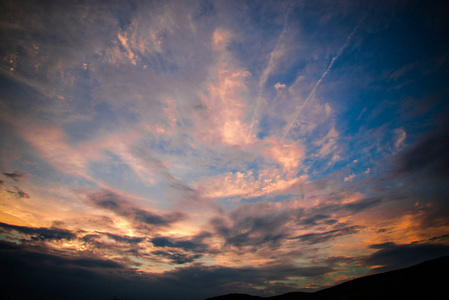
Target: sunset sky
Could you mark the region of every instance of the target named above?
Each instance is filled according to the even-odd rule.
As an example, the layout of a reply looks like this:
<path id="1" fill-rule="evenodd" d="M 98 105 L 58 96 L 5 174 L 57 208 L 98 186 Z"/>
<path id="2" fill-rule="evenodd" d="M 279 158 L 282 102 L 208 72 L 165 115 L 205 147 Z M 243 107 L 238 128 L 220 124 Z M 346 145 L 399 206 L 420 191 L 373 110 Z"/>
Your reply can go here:
<path id="1" fill-rule="evenodd" d="M 30 299 L 28 295 L 43 295 L 50 299 L 163 299 L 200 299 L 235 292 L 266 296 L 295 291 L 313 291 L 364 275 L 405 267 L 449 253 L 449 11 L 443 1 L 191 1 L 0 1 L 0 248 L 1 290 L 12 299 Z"/>

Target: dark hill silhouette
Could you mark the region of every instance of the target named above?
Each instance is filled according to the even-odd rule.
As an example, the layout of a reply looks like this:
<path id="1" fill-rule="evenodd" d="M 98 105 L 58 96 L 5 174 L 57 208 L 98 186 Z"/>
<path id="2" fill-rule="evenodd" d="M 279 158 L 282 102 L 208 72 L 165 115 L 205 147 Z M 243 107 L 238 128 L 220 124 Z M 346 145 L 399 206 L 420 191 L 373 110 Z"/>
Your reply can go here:
<path id="1" fill-rule="evenodd" d="M 254 296 L 245 294 L 235 293 L 231 293 L 233 294 L 229 294 L 215 297 L 206 299 L 207 300 L 250 300 L 265 299 L 265 298 L 257 296 Z"/>
<path id="2" fill-rule="evenodd" d="M 296 292 L 270 297 L 260 297 L 241 294 L 232 294 L 210 298 L 206 300 L 253 300 L 257 299 L 276 300 L 310 300 L 363 299 L 446 299 L 448 292 L 447 285 L 449 285 L 447 280 L 449 269 L 449 256 L 445 256 L 440 258 L 424 262 L 417 265 L 406 268 L 363 277 L 348 281 L 338 285 L 312 293 Z"/>

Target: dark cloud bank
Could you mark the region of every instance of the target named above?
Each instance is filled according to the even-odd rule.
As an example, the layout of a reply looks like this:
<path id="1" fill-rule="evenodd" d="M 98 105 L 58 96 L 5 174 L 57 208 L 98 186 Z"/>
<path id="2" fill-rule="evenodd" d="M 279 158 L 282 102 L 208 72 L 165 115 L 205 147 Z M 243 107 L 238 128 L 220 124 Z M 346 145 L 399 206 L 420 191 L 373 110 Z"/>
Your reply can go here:
<path id="1" fill-rule="evenodd" d="M 186 294 L 191 299 L 201 299 L 227 293 L 238 292 L 266 296 L 294 291 L 291 287 L 279 283 L 275 284 L 269 282 L 287 279 L 294 276 L 317 279 L 327 276 L 335 270 L 336 264 L 348 262 L 348 258 L 336 257 L 317 262 L 316 266 L 301 267 L 290 264 L 263 265 L 259 267 L 237 267 L 209 266 L 199 263 L 194 263 L 187 266 L 181 266 L 161 274 L 149 273 L 143 274 L 119 262 L 93 256 L 81 256 L 76 253 L 69 254 L 48 249 L 45 244 L 27 243 L 19 244 L 1 241 L 0 246 L 0 286 L 3 296 L 8 299 L 113 299 L 113 296 L 131 299 L 185 299 Z M 365 257 L 351 258 L 350 262 L 355 263 L 362 267 L 368 267 L 381 265 L 384 267 L 375 269 L 372 274 L 405 267 L 430 259 L 449 254 L 449 245 L 430 243 L 398 245 L 393 242 L 371 245 L 375 252 Z M 77 234 L 61 229 L 22 227 L 1 223 L 2 232 L 14 231 L 33 236 L 32 241 L 68 240 L 74 239 Z M 170 249 L 196 249 L 201 252 L 201 243 L 197 244 L 190 241 L 176 241 L 164 237 L 152 238 L 151 242 L 161 250 L 157 250 L 161 256 L 169 256 L 176 264 L 176 260 L 187 262 L 189 258 L 170 254 Z M 140 240 L 132 240 L 117 236 L 111 236 L 117 240 L 137 244 Z M 268 287 L 264 294 L 253 287 L 263 285 Z"/>

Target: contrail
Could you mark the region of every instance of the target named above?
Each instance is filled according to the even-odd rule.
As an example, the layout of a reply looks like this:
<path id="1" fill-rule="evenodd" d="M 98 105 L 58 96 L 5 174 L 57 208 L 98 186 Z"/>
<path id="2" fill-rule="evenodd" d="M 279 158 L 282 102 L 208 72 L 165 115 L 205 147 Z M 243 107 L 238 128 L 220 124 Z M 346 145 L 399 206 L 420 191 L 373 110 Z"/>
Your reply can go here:
<path id="1" fill-rule="evenodd" d="M 339 50 L 336 55 L 332 58 L 331 62 L 328 67 L 317 82 L 316 83 L 309 95 L 304 102 L 299 108 L 296 112 L 290 123 L 287 126 L 282 136 L 282 138 L 286 138 L 285 137 L 289 131 L 299 115 L 304 107 L 312 97 L 313 96 L 314 96 L 317 89 L 323 80 L 329 72 L 333 66 L 336 60 L 337 60 L 348 45 L 354 34 L 357 30 L 363 19 L 363 17 L 359 22 L 354 28 L 353 30 L 348 36 L 345 43 Z"/>
<path id="2" fill-rule="evenodd" d="M 287 30 L 288 18 L 289 14 L 291 10 L 291 7 L 288 9 L 284 20 L 283 29 L 274 48 L 274 49 L 270 54 L 270 59 L 267 65 L 267 66 L 264 70 L 259 81 L 259 87 L 257 100 L 255 109 L 252 118 L 249 131 L 246 138 L 246 142 L 247 142 L 252 132 L 257 113 L 259 109 L 261 98 L 263 88 L 266 82 L 271 71 L 273 62 L 274 60 L 274 56 L 273 54 L 278 50 L 279 46 L 280 45 Z"/>

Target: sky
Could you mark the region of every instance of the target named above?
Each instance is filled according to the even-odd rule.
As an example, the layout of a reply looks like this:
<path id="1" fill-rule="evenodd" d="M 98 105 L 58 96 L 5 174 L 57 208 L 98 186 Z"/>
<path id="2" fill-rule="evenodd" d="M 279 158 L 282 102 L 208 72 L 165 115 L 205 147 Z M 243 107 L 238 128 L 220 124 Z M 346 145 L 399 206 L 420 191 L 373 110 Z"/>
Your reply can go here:
<path id="1" fill-rule="evenodd" d="M 448 7 L 441 1 L 22 1 L 0 2 L 0 258 L 3 295 L 16 299 L 30 299 L 30 295 L 54 299 L 202 299 L 232 292 L 266 296 L 295 291 L 316 291 L 357 277 L 405 267 L 449 253 L 449 37 Z"/>

